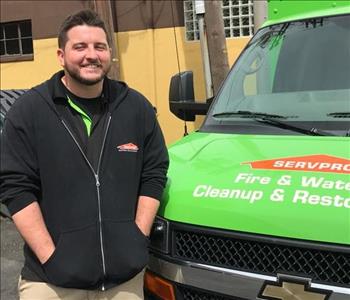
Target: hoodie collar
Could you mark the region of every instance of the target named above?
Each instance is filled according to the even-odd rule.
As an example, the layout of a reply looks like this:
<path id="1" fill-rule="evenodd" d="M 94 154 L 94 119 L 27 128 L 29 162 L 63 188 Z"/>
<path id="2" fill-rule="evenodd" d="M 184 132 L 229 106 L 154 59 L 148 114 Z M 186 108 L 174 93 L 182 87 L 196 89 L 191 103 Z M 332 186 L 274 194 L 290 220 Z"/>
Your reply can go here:
<path id="1" fill-rule="evenodd" d="M 49 104 L 51 107 L 58 99 L 67 101 L 66 92 L 64 86 L 61 79 L 64 75 L 64 71 L 62 70 L 53 75 L 50 79 L 43 84 L 38 86 L 34 88 Z M 129 91 L 129 88 L 126 83 L 119 81 L 112 80 L 105 76 L 103 87 L 103 98 L 108 104 L 110 112 L 114 111 L 119 105 L 126 97 Z M 45 97 L 45 92 L 41 89 L 43 88 L 49 91 L 50 98 Z"/>
<path id="2" fill-rule="evenodd" d="M 74 96 L 78 97 L 68 90 L 62 82 L 62 80 L 61 80 L 64 75 L 64 71 L 59 71 L 59 72 L 53 75 L 50 81 L 53 81 L 50 89 L 53 101 L 56 102 L 57 100 L 61 100 L 65 99 L 67 102 L 67 96 Z M 108 88 L 107 78 L 105 78 L 103 85 L 103 89 L 101 97 L 101 101 L 105 103 L 108 103 L 109 95 L 106 93 L 109 93 Z"/>

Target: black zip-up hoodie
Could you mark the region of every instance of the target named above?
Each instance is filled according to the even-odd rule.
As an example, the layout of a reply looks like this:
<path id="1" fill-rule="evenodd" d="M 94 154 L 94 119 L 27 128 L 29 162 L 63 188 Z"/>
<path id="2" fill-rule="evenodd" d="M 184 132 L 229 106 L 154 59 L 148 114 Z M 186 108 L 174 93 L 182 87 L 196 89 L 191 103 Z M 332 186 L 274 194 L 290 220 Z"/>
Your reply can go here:
<path id="1" fill-rule="evenodd" d="M 58 286 L 88 289 L 109 288 L 126 281 L 134 276 L 144 268 L 148 260 L 148 240 L 134 223 L 138 197 L 142 195 L 160 199 L 166 182 L 166 174 L 168 166 L 168 156 L 163 137 L 152 106 L 141 94 L 129 88 L 123 83 L 106 79 L 109 92 L 109 106 L 98 170 L 94 170 L 79 147 L 73 132 L 56 109 L 49 87 L 60 74 L 56 73 L 53 78 L 30 90 L 16 101 L 6 117 L 1 146 L 1 195 L 13 215 L 34 201 L 39 203 L 48 230 L 56 246 L 56 250 L 43 266 L 27 245 L 24 246 L 25 264 L 22 273 L 23 277 L 29 280 L 44 281 Z"/>

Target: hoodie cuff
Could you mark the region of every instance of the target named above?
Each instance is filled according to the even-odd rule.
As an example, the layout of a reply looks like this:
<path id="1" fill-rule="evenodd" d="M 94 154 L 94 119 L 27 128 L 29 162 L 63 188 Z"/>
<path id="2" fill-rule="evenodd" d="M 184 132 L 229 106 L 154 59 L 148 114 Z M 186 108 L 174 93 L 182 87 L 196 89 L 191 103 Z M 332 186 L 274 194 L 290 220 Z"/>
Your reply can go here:
<path id="1" fill-rule="evenodd" d="M 37 201 L 35 195 L 29 192 L 23 192 L 16 197 L 7 202 L 6 199 L 4 202 L 8 209 L 11 215 L 11 216 L 18 212 L 32 203 L 36 201 Z"/>
<path id="2" fill-rule="evenodd" d="M 147 196 L 155 199 L 159 201 L 161 200 L 163 193 L 163 188 L 160 189 L 158 186 L 148 185 L 143 185 L 140 190 L 139 195 L 140 196 Z"/>

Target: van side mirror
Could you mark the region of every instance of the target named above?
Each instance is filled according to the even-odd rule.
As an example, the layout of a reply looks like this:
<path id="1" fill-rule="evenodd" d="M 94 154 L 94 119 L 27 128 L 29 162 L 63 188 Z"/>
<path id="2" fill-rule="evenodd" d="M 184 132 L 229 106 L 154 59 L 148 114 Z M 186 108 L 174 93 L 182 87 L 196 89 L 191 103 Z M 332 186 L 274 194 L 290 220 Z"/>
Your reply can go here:
<path id="1" fill-rule="evenodd" d="M 193 76 L 193 72 L 191 71 L 185 71 L 172 76 L 170 84 L 169 93 L 169 101 L 180 102 L 178 101 L 194 102 Z"/>
<path id="2" fill-rule="evenodd" d="M 206 115 L 211 104 L 214 98 L 207 99 L 206 102 L 195 102 L 194 98 L 193 77 L 193 71 L 186 71 L 174 75 L 171 79 L 169 91 L 169 101 L 170 111 L 176 116 L 181 119 L 185 121 L 195 121 L 195 115 Z"/>
<path id="3" fill-rule="evenodd" d="M 183 103 L 194 103 L 194 99 L 193 76 L 193 71 L 185 71 L 172 76 L 170 83 L 169 92 L 169 101 L 170 111 L 179 118 L 186 121 L 195 121 L 195 115 L 191 112 L 180 108 L 178 104 Z"/>

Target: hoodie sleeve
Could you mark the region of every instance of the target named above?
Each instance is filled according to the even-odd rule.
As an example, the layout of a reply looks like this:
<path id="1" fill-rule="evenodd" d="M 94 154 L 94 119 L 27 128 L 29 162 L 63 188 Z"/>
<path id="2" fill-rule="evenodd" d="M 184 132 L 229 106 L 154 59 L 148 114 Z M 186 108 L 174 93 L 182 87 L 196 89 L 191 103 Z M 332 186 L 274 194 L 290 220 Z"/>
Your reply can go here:
<path id="1" fill-rule="evenodd" d="M 166 177 L 169 164 L 169 158 L 163 135 L 156 117 L 155 112 L 151 104 L 147 101 L 146 101 L 144 127 L 145 133 L 144 140 L 143 169 L 141 177 L 140 195 L 154 198 L 160 200 L 164 190 L 167 179 Z"/>
<path id="2" fill-rule="evenodd" d="M 40 189 L 40 184 L 37 160 L 33 145 L 34 141 L 32 118 L 29 107 L 29 103 L 25 103 L 28 99 L 18 99 L 8 113 L 5 122 L 1 138 L 1 161 L 0 184 L 0 198 L 3 203 L 6 204 L 9 210 L 12 215 L 19 211 L 31 203 L 37 201 Z"/>

